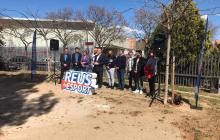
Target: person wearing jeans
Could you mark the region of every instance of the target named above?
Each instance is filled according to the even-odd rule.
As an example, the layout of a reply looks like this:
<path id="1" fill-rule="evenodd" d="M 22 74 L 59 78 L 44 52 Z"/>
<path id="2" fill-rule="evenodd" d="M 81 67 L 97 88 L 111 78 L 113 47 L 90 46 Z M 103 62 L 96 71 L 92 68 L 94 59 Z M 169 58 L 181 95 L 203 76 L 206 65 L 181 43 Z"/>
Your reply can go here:
<path id="1" fill-rule="evenodd" d="M 125 83 L 124 79 L 125 81 L 124 75 L 125 77 L 125 69 L 118 69 L 117 72 L 118 81 L 119 85 L 118 87 L 120 90 L 124 90 Z"/>
<path id="2" fill-rule="evenodd" d="M 115 63 L 116 67 L 118 80 L 118 87 L 120 90 L 124 90 L 124 85 L 125 85 L 124 81 L 125 77 L 124 79 L 125 74 L 126 62 L 126 55 L 125 57 L 124 52 L 125 51 L 121 50 L 119 51 L 119 55 L 116 59 L 116 65 Z"/>
<path id="3" fill-rule="evenodd" d="M 108 88 L 110 88 L 114 89 L 114 79 L 115 67 L 115 63 L 116 57 L 113 55 L 112 50 L 110 50 L 108 51 L 107 62 L 106 69 L 109 82 L 109 84 Z"/>
<path id="4" fill-rule="evenodd" d="M 141 50 L 137 50 L 136 53 L 136 59 L 135 57 L 133 67 L 134 77 L 135 85 L 135 89 L 134 93 L 144 94 L 143 93 L 143 79 L 145 74 L 144 72 L 145 60 L 142 56 L 142 52 Z"/>

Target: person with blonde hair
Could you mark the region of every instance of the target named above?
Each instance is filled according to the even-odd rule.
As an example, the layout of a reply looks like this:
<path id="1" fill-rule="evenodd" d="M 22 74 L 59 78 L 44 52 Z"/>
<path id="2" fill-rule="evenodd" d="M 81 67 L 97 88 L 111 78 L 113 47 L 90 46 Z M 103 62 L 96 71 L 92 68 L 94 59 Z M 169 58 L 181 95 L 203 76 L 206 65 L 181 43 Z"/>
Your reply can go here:
<path id="1" fill-rule="evenodd" d="M 90 63 L 90 59 L 89 55 L 87 51 L 83 51 L 81 61 L 82 71 L 87 72 L 89 71 Z"/>

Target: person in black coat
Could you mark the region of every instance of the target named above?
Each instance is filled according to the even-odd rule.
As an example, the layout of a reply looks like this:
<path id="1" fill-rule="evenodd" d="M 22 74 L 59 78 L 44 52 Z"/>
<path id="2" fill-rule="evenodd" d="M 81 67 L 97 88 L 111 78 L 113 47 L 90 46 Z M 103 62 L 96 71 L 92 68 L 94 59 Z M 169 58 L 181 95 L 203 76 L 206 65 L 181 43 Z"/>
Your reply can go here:
<path id="1" fill-rule="evenodd" d="M 116 62 L 115 62 L 117 74 L 118 80 L 118 87 L 120 90 L 124 90 L 125 83 L 124 79 L 125 80 L 124 76 L 125 77 L 126 59 L 126 56 L 124 54 L 124 50 L 120 50 L 119 52 L 119 56 L 116 58 Z"/>
<path id="2" fill-rule="evenodd" d="M 135 83 L 135 87 L 136 91 L 135 89 L 134 93 L 138 93 L 143 94 L 143 79 L 145 75 L 144 71 L 144 67 L 146 63 L 146 61 L 142 56 L 142 52 L 141 50 L 137 50 L 136 53 L 136 58 L 134 60 L 133 67 L 134 79 Z"/>
<path id="3" fill-rule="evenodd" d="M 64 73 L 70 69 L 71 60 L 71 56 L 72 55 L 68 54 L 68 48 L 64 48 L 64 52 L 60 55 L 61 71 L 60 78 L 60 82 L 58 83 L 61 83 L 62 78 L 63 80 Z"/>
<path id="4" fill-rule="evenodd" d="M 109 50 L 107 56 L 107 61 L 106 70 L 109 82 L 109 84 L 108 88 L 110 88 L 114 89 L 114 79 L 115 75 L 114 77 L 115 71 L 115 62 L 116 58 L 112 51 L 113 50 Z"/>
<path id="5" fill-rule="evenodd" d="M 76 71 L 80 71 L 81 69 L 81 65 L 82 53 L 81 55 L 80 50 L 77 46 L 75 49 L 75 51 L 72 55 L 72 59 L 73 69 Z"/>
<path id="6" fill-rule="evenodd" d="M 107 64 L 106 63 L 106 58 L 104 54 L 102 54 L 102 52 L 101 48 L 97 48 L 97 51 L 94 57 L 93 64 L 93 72 L 97 74 L 97 84 L 99 88 L 101 88 L 103 83 L 103 65 Z"/>

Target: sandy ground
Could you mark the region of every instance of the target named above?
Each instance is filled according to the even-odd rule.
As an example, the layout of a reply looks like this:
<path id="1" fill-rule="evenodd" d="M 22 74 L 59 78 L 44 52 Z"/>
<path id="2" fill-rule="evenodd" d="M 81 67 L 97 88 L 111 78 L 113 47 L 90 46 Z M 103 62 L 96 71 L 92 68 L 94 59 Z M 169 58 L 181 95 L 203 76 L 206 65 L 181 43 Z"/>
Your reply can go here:
<path id="1" fill-rule="evenodd" d="M 170 140 L 195 139 L 195 133 L 191 133 L 187 123 L 198 116 L 202 116 L 206 111 L 198 111 L 190 109 L 189 105 L 185 104 L 179 107 L 167 106 L 162 105 L 159 101 L 155 101 L 150 109 L 149 106 L 150 98 L 143 95 L 134 94 L 127 91 L 112 90 L 105 88 L 98 90 L 96 95 L 88 96 L 76 94 L 61 90 L 59 85 L 55 85 L 40 78 L 37 82 L 31 83 L 27 79 L 25 75 L 8 75 L 2 74 L 0 81 L 0 140 L 85 140 Z M 212 139 L 216 139 L 216 137 L 212 137 Z"/>

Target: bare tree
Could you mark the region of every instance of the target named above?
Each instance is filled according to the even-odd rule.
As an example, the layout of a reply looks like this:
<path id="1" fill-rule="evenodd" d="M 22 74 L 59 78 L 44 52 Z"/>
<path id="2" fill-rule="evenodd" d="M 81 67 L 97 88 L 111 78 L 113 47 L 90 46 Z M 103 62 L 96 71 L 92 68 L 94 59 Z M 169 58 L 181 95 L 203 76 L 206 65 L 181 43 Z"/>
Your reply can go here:
<path id="1" fill-rule="evenodd" d="M 169 72 L 170 58 L 171 40 L 171 34 L 173 30 L 173 28 L 176 22 L 184 18 L 184 15 L 192 0 L 172 0 L 171 1 L 170 3 L 166 3 L 162 0 L 148 0 L 144 2 L 146 2 L 153 3 L 154 7 L 160 8 L 163 13 L 161 16 L 161 18 L 159 24 L 161 24 L 165 29 L 167 33 L 167 44 L 166 61 L 166 65 L 165 82 L 165 89 L 164 104 L 167 104 L 168 96 Z M 179 5 L 180 1 L 185 4 L 180 9 Z M 179 12 L 175 12 L 178 8 Z"/>
<path id="2" fill-rule="evenodd" d="M 49 33 L 53 33 L 52 32 L 51 28 L 53 27 L 53 23 L 51 22 L 43 22 L 39 20 L 39 17 L 36 11 L 35 13 L 29 10 L 27 14 L 26 16 L 25 14 L 25 16 L 31 25 L 33 29 L 34 28 L 40 36 L 42 36 L 45 42 L 47 50 L 47 55 L 48 71 L 48 76 L 52 75 L 51 74 L 51 57 L 49 51 L 50 53 L 50 50 L 48 42 L 50 39 L 49 35 L 51 34 Z M 27 15 L 28 15 L 33 18 L 30 20 Z M 47 26 L 47 28 L 44 27 Z"/>
<path id="3" fill-rule="evenodd" d="M 69 21 L 67 20 L 71 20 L 73 17 L 73 10 L 71 8 L 65 7 L 67 8 L 60 9 L 57 11 L 50 12 L 46 13 L 47 17 L 47 18 L 55 20 L 59 19 Z"/>
<path id="4" fill-rule="evenodd" d="M 33 41 L 29 39 L 29 38 L 33 32 L 31 29 L 26 28 L 22 29 L 16 26 L 10 25 L 9 25 L 8 29 L 3 30 L 3 32 L 9 35 L 19 39 L 21 41 L 25 48 L 25 53 L 27 57 L 27 50 L 30 45 L 32 42 Z"/>
<path id="5" fill-rule="evenodd" d="M 98 47 L 109 47 L 113 41 L 123 39 L 123 26 L 126 26 L 127 24 L 122 14 L 116 10 L 109 11 L 103 7 L 97 6 L 91 5 L 93 6 L 89 6 L 88 10 L 84 12 L 82 11 L 77 11 L 76 14 L 76 18 L 81 20 L 86 23 L 94 22 L 95 26 L 93 31 L 87 31 L 90 35 L 95 41 Z"/>
<path id="6" fill-rule="evenodd" d="M 78 34 L 77 35 L 75 30 L 73 30 L 69 29 L 69 24 L 68 24 L 73 18 L 73 10 L 70 8 L 65 8 L 58 10 L 59 11 L 51 12 L 47 13 L 47 19 L 51 19 L 55 24 L 53 26 L 53 30 L 52 30 L 56 37 L 62 42 L 63 46 L 64 47 L 65 47 L 73 43 L 73 42 L 77 42 L 81 40 L 82 36 Z"/>
<path id="7" fill-rule="evenodd" d="M 25 13 L 18 11 L 14 10 L 10 10 L 4 9 L 5 10 L 1 10 L 0 15 L 3 16 L 7 17 L 12 20 L 13 20 L 13 24 L 19 27 L 27 28 L 36 30 L 39 35 L 42 36 L 45 42 L 47 50 L 48 69 L 48 76 L 50 76 L 50 61 L 49 48 L 48 41 L 50 38 L 49 39 L 49 35 L 51 32 L 51 28 L 53 23 L 49 21 L 49 22 L 39 20 L 39 17 L 36 11 L 35 13 L 30 10 L 29 10 Z M 10 16 L 5 13 L 6 11 L 10 11 L 15 12 L 19 14 L 25 18 L 25 23 L 18 21 L 20 20 L 14 19 L 14 18 Z"/>
<path id="8" fill-rule="evenodd" d="M 141 32 L 136 32 L 135 34 L 136 38 L 140 39 L 144 42 L 146 46 L 144 47 L 148 48 L 149 46 L 149 39 L 151 38 L 152 32 L 157 24 L 158 18 L 158 16 L 154 12 L 147 10 L 149 9 L 143 8 L 141 8 L 135 11 L 135 22 L 136 28 Z"/>
<path id="9" fill-rule="evenodd" d="M 3 29 L 4 28 L 0 27 L 0 47 L 4 46 L 5 42 L 2 40 L 4 40 L 4 36 L 2 35 Z"/>
<path id="10" fill-rule="evenodd" d="M 209 28 L 208 26 L 209 30 L 211 39 L 214 40 L 214 36 L 216 35 L 218 30 L 220 26 L 216 26 L 211 22 L 209 20 Z"/>

